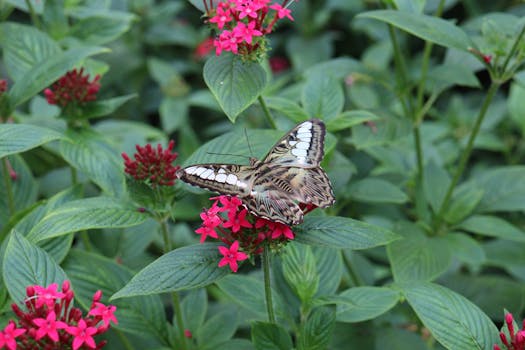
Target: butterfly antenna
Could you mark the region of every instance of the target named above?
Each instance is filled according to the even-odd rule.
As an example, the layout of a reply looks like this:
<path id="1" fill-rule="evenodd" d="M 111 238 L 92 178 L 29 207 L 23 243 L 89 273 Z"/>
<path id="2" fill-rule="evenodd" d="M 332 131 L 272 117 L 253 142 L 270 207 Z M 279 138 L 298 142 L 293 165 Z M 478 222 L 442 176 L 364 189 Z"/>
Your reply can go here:
<path id="1" fill-rule="evenodd" d="M 249 140 L 247 130 L 248 129 L 244 128 L 244 132 L 248 147 L 251 157 L 249 158 L 253 158 L 254 156 Z"/>

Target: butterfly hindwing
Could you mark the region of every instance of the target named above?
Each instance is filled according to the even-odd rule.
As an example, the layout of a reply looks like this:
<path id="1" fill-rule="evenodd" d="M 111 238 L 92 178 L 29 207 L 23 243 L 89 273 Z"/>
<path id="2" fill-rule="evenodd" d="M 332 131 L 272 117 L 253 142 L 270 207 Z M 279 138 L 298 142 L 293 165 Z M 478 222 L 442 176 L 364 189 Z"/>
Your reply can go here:
<path id="1" fill-rule="evenodd" d="M 193 185 L 211 190 L 215 192 L 237 196 L 241 197 L 249 192 L 251 186 L 253 170 L 252 166 L 246 166 L 230 164 L 199 164 L 180 169 L 177 173 L 178 178 Z"/>
<path id="2" fill-rule="evenodd" d="M 295 225 L 301 223 L 303 220 L 303 213 L 299 206 L 290 198 L 287 196 L 283 196 L 281 192 L 273 190 L 267 190 L 269 191 L 259 192 L 253 196 L 250 196 L 242 199 L 243 204 L 255 215 L 262 218 L 272 221 L 283 223 L 287 225 Z"/>
<path id="3" fill-rule="evenodd" d="M 279 140 L 270 151 L 263 161 L 265 163 L 272 163 L 290 166 L 299 166 L 304 167 L 319 166 L 324 154 L 324 148 L 325 126 L 320 120 L 312 119 L 299 124 Z"/>

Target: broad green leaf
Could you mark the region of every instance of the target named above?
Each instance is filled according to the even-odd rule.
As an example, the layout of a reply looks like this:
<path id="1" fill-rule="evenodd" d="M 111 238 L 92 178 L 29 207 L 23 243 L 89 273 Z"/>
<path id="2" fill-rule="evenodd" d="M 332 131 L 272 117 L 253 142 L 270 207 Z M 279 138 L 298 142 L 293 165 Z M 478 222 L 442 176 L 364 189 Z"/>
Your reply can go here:
<path id="1" fill-rule="evenodd" d="M 483 215 L 476 215 L 466 219 L 466 220 L 457 225 L 457 228 L 487 236 L 500 238 L 520 242 L 525 242 L 525 232 L 503 219 L 495 216 Z"/>
<path id="2" fill-rule="evenodd" d="M 265 70 L 257 63 L 251 62 L 242 62 L 239 58 L 232 54 L 223 53 L 220 57 L 212 56 L 205 64 L 203 73 L 205 82 L 230 120 L 234 122 L 241 112 L 254 103 L 265 87 L 267 78 Z"/>
<path id="3" fill-rule="evenodd" d="M 213 350 L 255 350 L 255 348 L 251 341 L 247 339 L 240 338 L 238 339 L 232 339 L 230 340 L 215 346 Z"/>
<path id="4" fill-rule="evenodd" d="M 343 261 L 340 250 L 321 246 L 313 246 L 312 250 L 315 258 L 317 271 L 319 275 L 319 285 L 316 296 L 330 295 L 335 293 L 341 282 L 343 274 Z"/>
<path id="5" fill-rule="evenodd" d="M 525 181 L 522 180 L 525 178 L 525 166 L 508 166 L 489 170 L 479 174 L 474 178 L 463 184 L 484 190 L 483 196 L 476 210 L 478 212 L 511 211 L 521 211 L 525 210 Z"/>
<path id="6" fill-rule="evenodd" d="M 395 230 L 404 236 L 404 239 L 394 242 L 387 246 L 388 255 L 392 268 L 393 277 L 396 282 L 418 280 L 429 281 L 438 277 L 447 270 L 451 262 L 451 255 L 448 243 L 439 237 L 427 237 L 416 225 L 409 223 L 402 223 Z"/>
<path id="7" fill-rule="evenodd" d="M 10 102 L 10 106 L 13 108 L 26 101 L 50 85 L 84 59 L 90 56 L 105 52 L 107 49 L 96 47 L 77 47 L 54 55 L 46 59 L 25 72 L 17 81 L 9 91 L 8 94 Z"/>
<path id="8" fill-rule="evenodd" d="M 444 217 L 446 221 L 453 224 L 457 223 L 462 220 L 468 216 L 474 211 L 476 207 L 483 197 L 484 191 L 485 190 L 481 189 L 470 187 L 462 187 L 455 191 L 450 205 L 447 209 Z"/>
<path id="9" fill-rule="evenodd" d="M 515 82 L 511 84 L 509 98 L 508 96 L 507 102 L 509 113 L 512 119 L 516 123 L 517 123 L 521 130 L 521 134 L 525 136 L 525 114 L 521 112 L 525 109 L 525 71 L 522 71 L 520 75 L 519 74 L 520 83 Z"/>
<path id="10" fill-rule="evenodd" d="M 72 27 L 69 34 L 81 40 L 84 44 L 93 45 L 103 45 L 114 40 L 130 29 L 131 22 L 128 18 L 116 16 L 105 16 L 101 17 L 88 17 L 76 22 Z"/>
<path id="11" fill-rule="evenodd" d="M 127 285 L 112 296 L 112 299 L 141 295 L 147 295 L 164 293 L 190 289 L 206 286 L 222 278 L 230 272 L 228 268 L 219 268 L 217 265 L 219 260 L 218 245 L 209 243 L 211 244 L 206 244 L 192 245 L 176 249 L 162 256 L 136 274 L 133 278 Z"/>
<path id="12" fill-rule="evenodd" d="M 235 333 L 237 329 L 239 321 L 237 311 L 233 309 L 225 309 L 216 313 L 212 316 L 196 331 L 195 336 L 199 345 L 199 349 L 214 349 L 219 344 L 231 339 Z"/>
<path id="13" fill-rule="evenodd" d="M 498 331 L 491 319 L 474 304 L 462 296 L 444 287 L 435 284 L 423 282 L 413 282 L 400 285 L 407 300 L 425 326 L 432 334 L 438 342 L 448 349 L 461 350 L 470 350 L 477 349 L 482 350 L 491 349 L 494 344 L 498 343 Z"/>
<path id="14" fill-rule="evenodd" d="M 187 123 L 188 119 L 188 115 L 189 107 L 187 102 L 185 98 L 167 97 L 162 100 L 159 110 L 162 125 L 162 129 L 169 134 L 180 129 L 183 125 Z"/>
<path id="15" fill-rule="evenodd" d="M 325 33 L 320 35 L 307 37 L 297 36 L 293 36 L 286 40 L 286 51 L 292 62 L 292 66 L 296 72 L 302 73 L 308 68 L 319 62 L 323 62 L 329 59 L 333 56 L 333 47 L 334 35 L 331 33 Z"/>
<path id="16" fill-rule="evenodd" d="M 99 134 L 91 130 L 68 130 L 66 133 L 70 140 L 63 140 L 60 145 L 60 153 L 69 164 L 86 174 L 90 179 L 103 189 L 107 194 L 119 197 L 123 195 L 125 191 L 125 179 L 121 157 L 116 150 L 111 145 L 107 143 L 106 139 Z"/>
<path id="17" fill-rule="evenodd" d="M 445 169 L 436 165 L 434 161 L 430 161 L 425 168 L 425 175 L 423 184 L 425 196 L 435 214 L 438 212 L 445 196 L 448 187 L 451 181 L 450 177 Z"/>
<path id="18" fill-rule="evenodd" d="M 478 267 L 485 262 L 486 258 L 485 252 L 479 242 L 474 239 L 469 235 L 459 232 L 451 232 L 442 238 L 450 244 L 450 249 L 452 256 L 460 261 L 471 265 L 475 267 Z"/>
<path id="19" fill-rule="evenodd" d="M 434 93 L 438 93 L 454 85 L 478 88 L 480 84 L 473 71 L 465 69 L 464 65 L 458 64 L 444 64 L 432 68 L 428 74 L 427 88 Z"/>
<path id="20" fill-rule="evenodd" d="M 324 60 L 312 66 L 305 71 L 304 75 L 307 77 L 315 75 L 323 74 L 332 77 L 336 79 L 344 79 L 352 73 L 359 72 L 364 72 L 367 70 L 363 66 L 361 62 L 355 59 L 348 57 L 339 57 L 334 59 L 328 60 Z"/>
<path id="21" fill-rule="evenodd" d="M 38 242 L 42 240 L 67 234 L 73 232 L 84 230 L 99 228 L 113 228 L 128 227 L 140 224 L 148 218 L 147 214 L 141 213 L 134 208 L 127 207 L 117 200 L 107 197 L 94 197 L 69 202 L 47 213 L 39 223 L 32 228 L 27 237 L 31 242 Z"/>
<path id="22" fill-rule="evenodd" d="M 298 244 L 294 242 L 287 246 L 283 254 L 282 259 L 283 274 L 289 285 L 299 297 L 304 305 L 308 305 L 311 299 L 316 293 L 318 289 L 320 276 L 316 267 L 316 262 L 310 246 Z"/>
<path id="23" fill-rule="evenodd" d="M 343 217 L 321 217 L 307 216 L 301 225 L 294 227 L 294 230 L 297 234 L 295 240 L 300 243 L 314 245 L 319 245 L 341 249 L 364 249 L 387 244 L 400 238 L 400 236 L 386 229 L 363 222 Z"/>
<path id="24" fill-rule="evenodd" d="M 369 203 L 389 203 L 400 204 L 405 203 L 408 199 L 405 193 L 398 188 L 398 187 L 387 181 L 379 178 L 371 178 L 370 177 L 351 183 L 348 190 L 350 198 L 357 201 Z"/>
<path id="25" fill-rule="evenodd" d="M 487 257 L 486 265 L 499 267 L 521 281 L 525 281 L 525 254 L 522 253 L 525 251 L 525 244 L 522 243 L 499 239 L 494 239 L 484 244 L 483 248 Z"/>
<path id="26" fill-rule="evenodd" d="M 420 333 L 407 329 L 401 328 L 394 324 L 390 327 L 386 326 L 381 327 L 381 336 L 375 338 L 376 341 L 374 350 L 380 350 L 384 349 L 393 350 L 427 350 L 432 349 L 425 343 L 426 339 L 423 338 Z"/>
<path id="27" fill-rule="evenodd" d="M 426 0 L 394 0 L 393 2 L 398 10 L 420 14 L 422 13 L 425 6 Z"/>
<path id="28" fill-rule="evenodd" d="M 267 312 L 264 294 L 264 283 L 262 277 L 258 278 L 235 274 L 230 274 L 216 283 L 219 288 L 234 302 L 250 312 L 251 319 L 267 319 Z M 287 317 L 285 309 L 285 305 L 280 295 L 272 288 L 272 299 L 274 306 L 274 310 L 278 316 Z"/>
<path id="29" fill-rule="evenodd" d="M 297 348 L 303 350 L 309 350 L 326 349 L 331 339 L 336 320 L 336 316 L 334 310 L 326 308 L 318 307 L 312 311 L 301 329 L 300 335 L 297 341 L 298 345 Z"/>
<path id="30" fill-rule="evenodd" d="M 353 110 L 351 111 L 346 111 L 340 114 L 336 118 L 326 121 L 326 127 L 328 131 L 333 132 L 343 130 L 366 122 L 380 119 L 377 115 L 365 110 Z"/>
<path id="31" fill-rule="evenodd" d="M 328 121 L 334 119 L 342 110 L 344 106 L 344 95 L 341 82 L 330 76 L 325 74 L 316 74 L 309 77 L 304 85 L 302 93 L 302 105 L 306 112 L 312 117 L 323 119 Z"/>
<path id="32" fill-rule="evenodd" d="M 56 38 L 62 38 L 66 36 L 69 29 L 68 19 L 65 14 L 64 0 L 49 0 L 44 2 L 44 8 L 42 18 L 46 31 L 51 37 Z"/>
<path id="33" fill-rule="evenodd" d="M 392 289 L 383 287 L 356 287 L 345 290 L 334 299 L 337 307 L 337 321 L 342 322 L 361 322 L 367 320 L 373 319 L 385 313 L 396 305 L 400 300 L 400 293 Z"/>
<path id="34" fill-rule="evenodd" d="M 462 29 L 450 22 L 439 18 L 422 14 L 413 13 L 391 10 L 376 10 L 359 14 L 357 18 L 373 18 L 390 24 L 422 39 L 445 47 L 454 48 L 466 51 L 470 48 L 475 46 L 468 36 Z"/>
<path id="35" fill-rule="evenodd" d="M 387 118 L 382 118 L 372 125 L 361 124 L 355 125 L 352 129 L 352 136 L 350 140 L 355 147 L 360 150 L 364 149 L 368 151 L 371 147 L 375 148 L 382 145 L 388 145 L 387 150 L 393 152 L 391 145 L 394 141 L 398 142 L 399 139 L 409 135 L 412 129 L 412 126 L 408 118 L 399 118 L 395 116 L 390 116 Z M 402 168 L 404 174 L 406 171 L 406 161 Z M 395 156 L 400 157 L 400 155 L 396 152 Z"/>
<path id="36" fill-rule="evenodd" d="M 279 325 L 270 323 L 262 322 L 256 322 L 252 324 L 251 337 L 256 350 L 289 350 L 293 348 L 293 346 L 291 338 L 287 331 Z"/>
<path id="37" fill-rule="evenodd" d="M 3 280 L 7 288 L 12 299 L 21 305 L 26 297 L 26 287 L 33 285 L 37 285 L 46 287 L 53 283 L 56 283 L 60 286 L 67 278 L 64 272 L 61 268 L 45 251 L 31 243 L 19 233 L 12 231 L 6 248 L 2 267 L 3 269 Z"/>
<path id="38" fill-rule="evenodd" d="M 288 99 L 280 97 L 273 96 L 269 97 L 264 97 L 265 102 L 269 108 L 277 111 L 297 123 L 303 121 L 312 117 L 301 107 L 296 103 Z"/>
<path id="39" fill-rule="evenodd" d="M 10 22 L 5 22 L 0 25 L 0 42 L 2 42 L 2 46 L 4 57 L 4 62 L 6 69 L 10 76 L 14 81 L 19 81 L 24 74 L 39 63 L 61 52 L 60 46 L 46 34 L 32 26 Z"/>
<path id="40" fill-rule="evenodd" d="M 128 94 L 130 95 L 121 96 L 105 100 L 98 100 L 94 102 L 87 104 L 83 109 L 82 118 L 87 119 L 96 118 L 106 116 L 116 111 L 120 107 L 133 98 L 137 97 L 137 94 Z"/>
<path id="41" fill-rule="evenodd" d="M 196 330 L 200 328 L 204 322 L 208 308 L 208 295 L 205 288 L 200 288 L 189 291 L 182 301 L 181 306 L 182 311 L 184 319 L 184 324 L 187 329 L 192 330 Z"/>
<path id="42" fill-rule="evenodd" d="M 131 271 L 111 259 L 106 258 L 94 253 L 73 249 L 68 256 L 63 265 L 75 288 L 76 299 L 86 310 L 90 307 L 94 293 L 100 289 L 103 293 L 102 303 L 109 304 L 109 297 L 125 285 L 133 275 Z M 153 335 L 160 340 L 166 337 L 166 325 L 164 309 L 160 297 L 156 296 L 144 296 L 111 302 L 117 306 L 116 316 L 119 323 L 116 327 L 120 330 L 145 337 Z"/>
<path id="43" fill-rule="evenodd" d="M 51 129 L 25 124 L 0 124 L 0 159 L 10 154 L 20 153 L 57 139 L 63 138 L 63 135 Z"/>

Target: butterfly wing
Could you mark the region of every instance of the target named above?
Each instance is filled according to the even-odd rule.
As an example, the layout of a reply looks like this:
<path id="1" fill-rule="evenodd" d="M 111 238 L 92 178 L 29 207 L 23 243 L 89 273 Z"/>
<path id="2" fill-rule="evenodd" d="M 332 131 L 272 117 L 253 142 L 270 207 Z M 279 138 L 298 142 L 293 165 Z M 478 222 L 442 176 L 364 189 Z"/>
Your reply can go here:
<path id="1" fill-rule="evenodd" d="M 268 189 L 251 196 L 249 196 L 242 199 L 244 206 L 246 206 L 251 213 L 257 216 L 271 221 L 278 222 L 288 225 L 297 225 L 303 221 L 303 212 L 297 204 L 290 197 L 275 189 Z"/>
<path id="2" fill-rule="evenodd" d="M 247 195 L 250 191 L 253 180 L 254 170 L 252 166 L 246 166 L 230 164 L 198 164 L 181 169 L 177 171 L 177 177 L 183 181 L 193 185 L 223 194 L 232 195 L 242 197 Z"/>
<path id="3" fill-rule="evenodd" d="M 312 119 L 299 124 L 291 130 L 277 142 L 264 159 L 262 163 L 269 163 L 280 164 L 289 166 L 310 167 L 318 167 L 324 155 L 324 139 L 326 130 L 323 122 L 317 119 Z"/>
<path id="4" fill-rule="evenodd" d="M 287 171 L 295 176 L 290 179 L 291 186 L 294 190 L 294 197 L 298 202 L 312 204 L 318 207 L 325 208 L 335 204 L 335 199 L 330 181 L 323 169 L 319 167 L 313 168 L 291 168 Z"/>

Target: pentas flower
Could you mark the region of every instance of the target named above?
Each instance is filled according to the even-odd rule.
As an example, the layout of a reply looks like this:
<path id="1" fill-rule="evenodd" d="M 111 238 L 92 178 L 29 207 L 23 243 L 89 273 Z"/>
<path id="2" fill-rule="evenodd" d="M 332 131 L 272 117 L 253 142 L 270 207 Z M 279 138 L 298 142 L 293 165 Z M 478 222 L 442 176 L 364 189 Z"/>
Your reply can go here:
<path id="1" fill-rule="evenodd" d="M 217 239 L 227 245 L 218 248 L 223 257 L 219 263 L 219 268 L 228 265 L 233 272 L 237 272 L 238 268 L 238 262 L 248 259 L 251 256 L 261 254 L 265 245 L 277 248 L 290 240 L 294 239 L 294 234 L 289 226 L 284 224 L 256 217 L 250 214 L 247 209 L 243 207 L 241 200 L 237 197 L 221 195 L 221 196 L 209 198 L 214 202 L 209 209 L 204 209 L 201 214 L 202 224 L 195 232 L 201 236 L 200 241 L 202 243 L 209 237 Z"/>
<path id="2" fill-rule="evenodd" d="M 81 105 L 96 100 L 96 95 L 100 88 L 100 75 L 96 75 L 94 79 L 90 81 L 90 76 L 86 73 L 84 76 L 84 70 L 82 67 L 80 70 L 74 69 L 68 72 L 52 85 L 54 86 L 43 91 L 48 103 L 65 107 L 72 104 L 75 105 Z"/>
<path id="3" fill-rule="evenodd" d="M 198 60 L 202 60 L 203 59 L 213 50 L 214 46 L 213 42 L 214 42 L 213 38 L 208 37 L 198 44 L 194 51 L 194 58 Z"/>
<path id="4" fill-rule="evenodd" d="M 513 317 L 511 313 L 507 313 L 505 316 L 505 324 L 507 332 L 507 336 L 503 329 L 500 333 L 500 338 L 503 344 L 507 350 L 525 350 L 525 320 L 523 321 L 521 329 L 516 330 Z M 493 347 L 494 350 L 503 350 L 499 345 L 495 344 Z"/>
<path id="5" fill-rule="evenodd" d="M 289 0 L 284 0 L 280 3 L 271 4 L 271 0 L 226 0 L 218 1 L 216 8 L 214 8 L 214 0 L 203 0 L 204 5 L 208 22 L 217 33 L 216 37 L 212 44 L 215 46 L 217 56 L 226 51 L 241 55 L 244 59 L 255 60 L 264 55 L 266 48 L 266 40 L 265 35 L 271 33 L 276 22 L 281 19 L 287 18 L 293 21 L 291 14 L 291 10 L 286 7 L 292 2 Z"/>
<path id="6" fill-rule="evenodd" d="M 72 306 L 74 295 L 67 280 L 62 285 L 62 291 L 57 290 L 58 284 L 52 284 L 47 287 L 35 285 L 26 288 L 25 311 L 16 304 L 12 304 L 12 308 L 17 320 L 11 320 L 8 324 L 0 333 L 0 349 L 6 348 L 10 350 L 19 349 L 25 350 L 48 349 L 100 349 L 105 346 L 106 341 L 101 341 L 97 344 L 94 337 L 104 333 L 109 329 L 111 323 L 118 324 L 115 315 L 116 307 L 111 305 L 107 306 L 100 302 L 102 295 L 101 291 L 96 292 L 93 297 L 92 305 L 86 317 L 83 317 L 81 309 Z"/>
<path id="7" fill-rule="evenodd" d="M 155 149 L 149 144 L 143 147 L 136 144 L 137 153 L 134 154 L 134 161 L 126 153 L 122 153 L 125 166 L 125 172 L 131 176 L 136 180 L 145 182 L 153 188 L 160 186 L 173 186 L 177 178 L 176 171 L 181 167 L 171 165 L 177 159 L 178 153 L 172 151 L 175 143 L 172 139 L 165 150 L 159 143 Z"/>
<path id="8" fill-rule="evenodd" d="M 5 92 L 7 91 L 8 85 L 7 80 L 3 79 L 0 79 L 0 95 L 1 95 Z"/>

